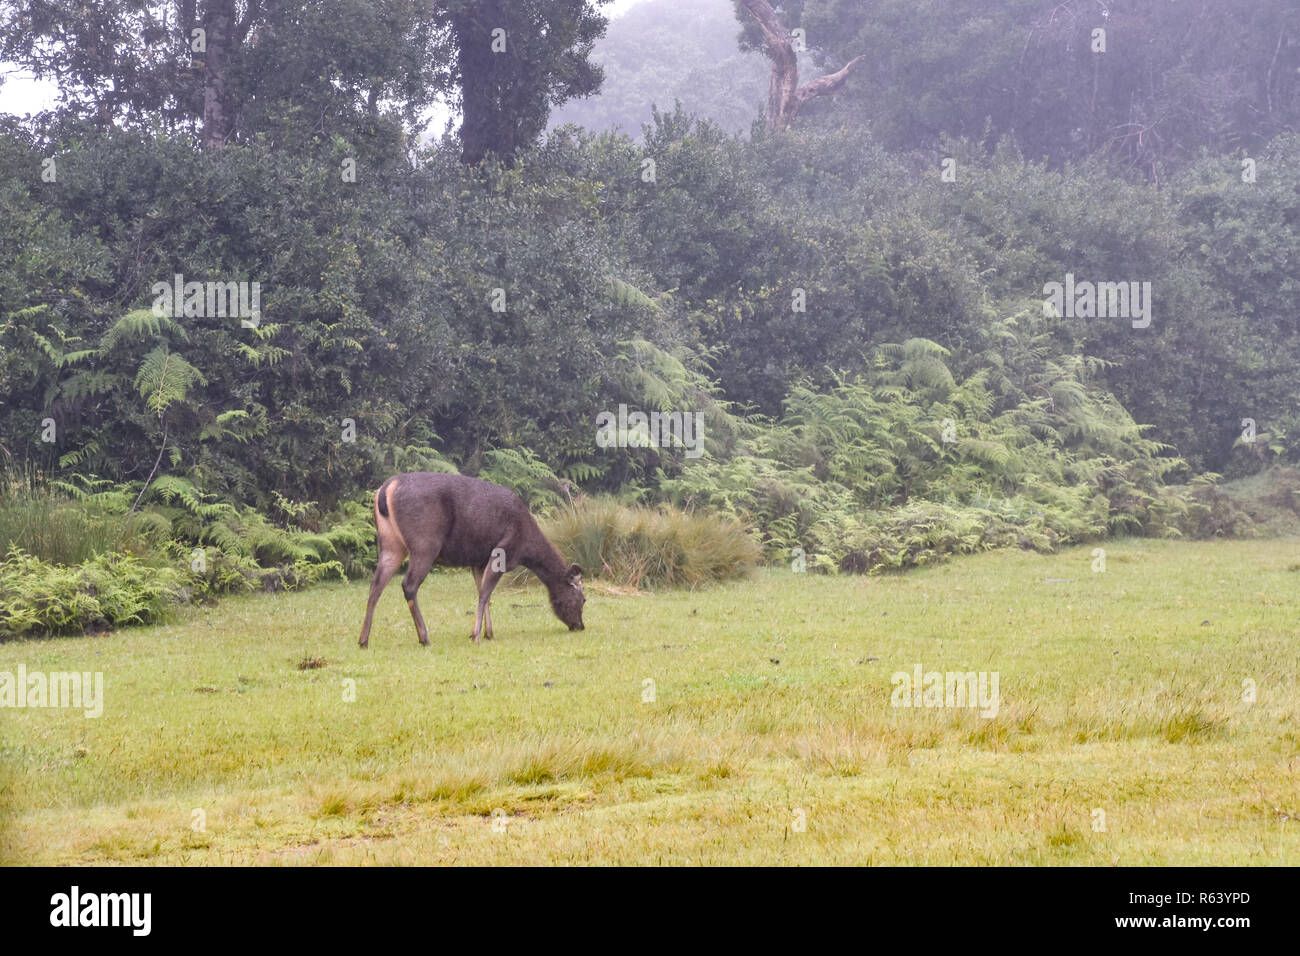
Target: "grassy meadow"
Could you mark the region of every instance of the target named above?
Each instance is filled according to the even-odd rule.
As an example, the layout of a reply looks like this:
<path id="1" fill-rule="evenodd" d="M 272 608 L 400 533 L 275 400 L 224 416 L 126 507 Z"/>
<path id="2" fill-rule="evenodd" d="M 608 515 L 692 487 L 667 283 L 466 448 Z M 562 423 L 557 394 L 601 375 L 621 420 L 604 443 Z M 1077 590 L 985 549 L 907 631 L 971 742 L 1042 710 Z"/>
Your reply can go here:
<path id="1" fill-rule="evenodd" d="M 101 718 L 55 709 L 0 710 L 0 862 L 12 864 L 1108 864 L 1300 864 L 1300 538 L 1206 543 L 1111 540 L 1099 574 L 1090 547 L 1049 556 L 1004 550 L 898 576 L 823 576 L 768 569 L 741 583 L 658 593 L 604 593 L 590 586 L 585 632 L 570 633 L 553 618 L 538 587 L 499 589 L 493 604 L 496 640 L 471 645 L 473 588 L 469 572 L 434 573 L 420 592 L 433 646 L 419 648 L 396 582 L 380 602 L 369 652 L 355 647 L 367 584 L 326 584 L 298 593 L 236 597 L 165 624 L 87 637 L 11 641 L 0 646 L 0 670 L 103 671 L 106 701 Z M 1000 704 L 996 718 L 968 709 L 891 707 L 891 674 L 923 670 L 998 672 Z"/>

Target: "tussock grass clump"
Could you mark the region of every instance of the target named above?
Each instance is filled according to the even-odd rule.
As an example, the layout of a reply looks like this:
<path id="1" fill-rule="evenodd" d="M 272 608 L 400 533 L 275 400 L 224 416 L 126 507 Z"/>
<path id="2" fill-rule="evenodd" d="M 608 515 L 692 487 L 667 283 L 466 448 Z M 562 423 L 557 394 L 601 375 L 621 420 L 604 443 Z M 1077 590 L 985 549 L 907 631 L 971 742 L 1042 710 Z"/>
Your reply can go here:
<path id="1" fill-rule="evenodd" d="M 503 774 L 510 783 L 522 785 L 535 785 L 607 775 L 615 779 L 652 776 L 653 768 L 645 748 L 633 746 L 602 745 L 570 740 L 546 740 L 538 743 L 536 749 L 517 757 L 514 764 Z"/>
<path id="2" fill-rule="evenodd" d="M 587 575 L 623 587 L 690 587 L 746 576 L 758 565 L 761 550 L 742 523 L 733 518 L 684 511 L 673 506 L 629 507 L 611 499 L 586 499 L 552 514 L 542 525 L 546 534 L 567 558 L 580 564 Z"/>
<path id="3" fill-rule="evenodd" d="M 70 498 L 23 482 L 0 488 L 0 547 L 6 553 L 15 548 L 53 564 L 78 565 L 98 555 L 124 549 L 124 526 L 120 517 L 100 513 Z"/>
<path id="4" fill-rule="evenodd" d="M 1164 692 L 1152 695 L 1151 699 L 1134 705 L 1092 707 L 1071 715 L 1066 724 L 1076 743 L 1086 743 L 1100 741 L 1127 741 L 1145 738 L 1161 739 L 1173 744 L 1198 742 L 1220 736 L 1227 729 L 1227 719 L 1210 698 L 1189 692 L 1179 693 Z"/>

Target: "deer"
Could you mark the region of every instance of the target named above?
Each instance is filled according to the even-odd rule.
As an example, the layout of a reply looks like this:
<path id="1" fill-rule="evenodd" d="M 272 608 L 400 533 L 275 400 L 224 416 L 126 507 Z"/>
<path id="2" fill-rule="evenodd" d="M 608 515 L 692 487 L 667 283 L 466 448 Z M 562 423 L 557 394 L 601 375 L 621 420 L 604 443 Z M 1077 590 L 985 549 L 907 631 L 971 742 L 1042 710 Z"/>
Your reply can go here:
<path id="1" fill-rule="evenodd" d="M 409 560 L 402 587 L 421 645 L 429 645 L 427 628 L 417 602 L 418 589 L 435 564 L 470 568 L 478 591 L 477 613 L 470 640 L 494 639 L 489 607 L 492 593 L 503 574 L 522 566 L 535 574 L 548 589 L 552 611 L 571 631 L 584 630 L 582 613 L 585 602 L 580 565 L 567 564 L 557 548 L 543 534 L 525 503 L 513 491 L 485 480 L 457 474 L 414 472 L 389 477 L 375 492 L 374 510 L 378 547 L 377 565 L 371 584 L 359 646 L 367 649 L 375 606 L 381 594 L 404 560 Z"/>

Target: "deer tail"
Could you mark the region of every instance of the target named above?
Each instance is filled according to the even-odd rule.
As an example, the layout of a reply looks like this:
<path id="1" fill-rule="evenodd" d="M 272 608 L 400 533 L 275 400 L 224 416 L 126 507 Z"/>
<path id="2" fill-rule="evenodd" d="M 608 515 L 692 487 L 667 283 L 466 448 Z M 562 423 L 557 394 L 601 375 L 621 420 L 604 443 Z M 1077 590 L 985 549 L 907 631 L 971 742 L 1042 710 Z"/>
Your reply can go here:
<path id="1" fill-rule="evenodd" d="M 389 517 L 386 491 L 388 487 L 395 479 L 390 477 L 380 487 L 376 493 L 376 503 L 379 514 L 384 517 Z"/>

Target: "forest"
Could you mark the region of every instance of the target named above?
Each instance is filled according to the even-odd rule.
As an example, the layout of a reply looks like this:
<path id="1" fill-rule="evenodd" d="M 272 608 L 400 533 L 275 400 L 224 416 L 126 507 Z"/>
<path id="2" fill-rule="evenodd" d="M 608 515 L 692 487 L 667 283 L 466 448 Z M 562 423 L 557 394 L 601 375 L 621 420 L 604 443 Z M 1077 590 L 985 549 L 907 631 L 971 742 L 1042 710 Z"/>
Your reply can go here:
<path id="1" fill-rule="evenodd" d="M 396 471 L 459 471 L 514 488 L 593 575 L 627 587 L 691 584 L 732 577 L 761 562 L 832 574 L 889 573 L 1001 547 L 1042 552 L 1122 536 L 1213 538 L 1295 532 L 1300 501 L 1300 12 L 1290 0 L 1155 4 L 1129 0 L 831 0 L 644 2 L 614 16 L 597 0 L 4 0 L 0 61 L 59 86 L 51 108 L 0 118 L 0 637 L 77 633 L 160 620 L 175 606 L 368 575 L 374 561 L 373 489 Z M 699 422 L 696 448 L 628 424 L 600 438 L 621 410 Z"/>
<path id="2" fill-rule="evenodd" d="M 134 932 L 181 940 L 282 931 L 291 941 L 429 927 L 428 906 L 372 906 L 410 892 L 403 866 L 889 866 L 897 871 L 841 882 L 877 924 L 1042 935 L 1286 926 L 1286 890 L 1265 879 L 1300 861 L 1300 312 L 1300 4 L 1289 0 L 0 0 L 0 868 L 16 866 L 9 929 L 60 930 L 129 897 Z M 525 893 L 494 895 L 534 936 L 589 893 L 528 873 Z M 768 890 L 791 924 L 830 905 Z"/>

